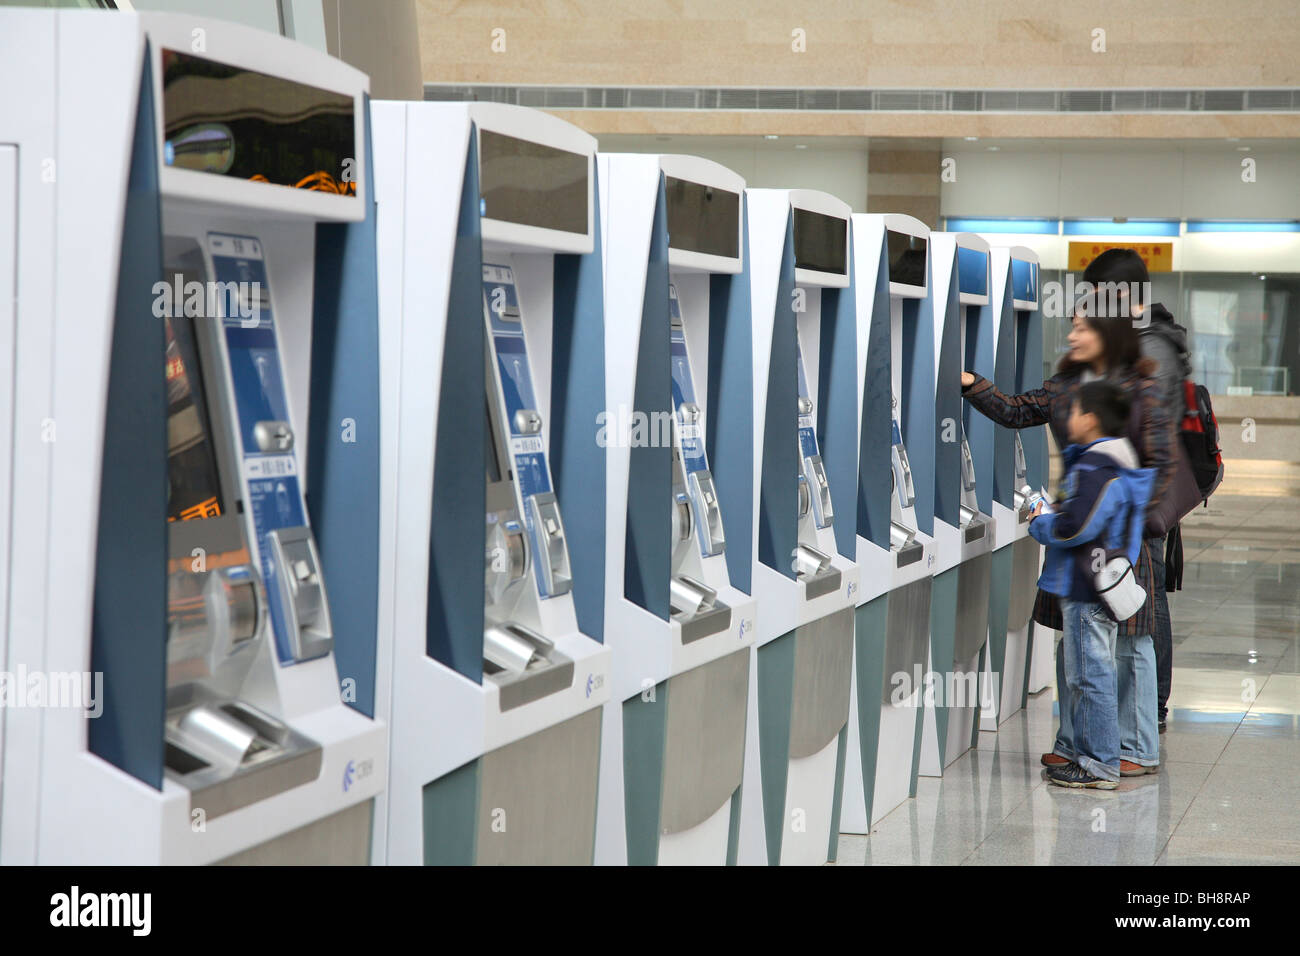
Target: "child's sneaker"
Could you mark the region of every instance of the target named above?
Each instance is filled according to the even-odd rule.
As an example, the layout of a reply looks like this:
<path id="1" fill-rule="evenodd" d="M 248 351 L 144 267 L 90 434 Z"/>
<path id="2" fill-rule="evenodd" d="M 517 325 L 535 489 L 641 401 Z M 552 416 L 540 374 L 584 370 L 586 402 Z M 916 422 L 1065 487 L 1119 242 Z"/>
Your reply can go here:
<path id="1" fill-rule="evenodd" d="M 1050 783 L 1069 788 L 1083 788 L 1107 790 L 1117 789 L 1118 782 L 1102 778 L 1093 775 L 1075 763 L 1070 763 L 1066 766 L 1049 768 L 1046 772 Z"/>
<path id="2" fill-rule="evenodd" d="M 1052 752 L 1048 752 L 1041 755 L 1040 761 L 1042 765 L 1049 768 L 1056 767 L 1063 767 L 1072 762 L 1065 758 Z"/>
<path id="3" fill-rule="evenodd" d="M 1155 774 L 1159 772 L 1159 765 L 1149 766 L 1139 764 L 1125 759 L 1121 759 L 1120 764 L 1120 773 L 1123 777 L 1147 775 L 1148 774 Z"/>

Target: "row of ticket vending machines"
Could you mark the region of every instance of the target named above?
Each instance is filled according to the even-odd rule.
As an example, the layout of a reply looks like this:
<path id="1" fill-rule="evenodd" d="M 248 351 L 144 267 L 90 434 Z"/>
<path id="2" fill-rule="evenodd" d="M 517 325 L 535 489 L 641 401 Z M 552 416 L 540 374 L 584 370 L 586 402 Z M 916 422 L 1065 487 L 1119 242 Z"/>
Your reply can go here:
<path id="1" fill-rule="evenodd" d="M 0 76 L 11 104 L 0 129 L 0 692 L 0 861 L 7 863 L 818 863 L 834 859 L 840 832 L 864 833 L 1024 703 L 1038 547 L 1026 534 L 1025 491 L 1047 483 L 1045 435 L 1006 431 L 964 407 L 958 375 L 972 368 L 1010 393 L 1042 383 L 1037 257 L 895 215 L 860 215 L 826 192 L 749 188 L 735 172 L 695 156 L 600 153 L 592 136 L 542 111 L 486 103 L 371 102 L 364 74 L 313 50 L 248 28 L 183 16 L 6 11 Z"/>

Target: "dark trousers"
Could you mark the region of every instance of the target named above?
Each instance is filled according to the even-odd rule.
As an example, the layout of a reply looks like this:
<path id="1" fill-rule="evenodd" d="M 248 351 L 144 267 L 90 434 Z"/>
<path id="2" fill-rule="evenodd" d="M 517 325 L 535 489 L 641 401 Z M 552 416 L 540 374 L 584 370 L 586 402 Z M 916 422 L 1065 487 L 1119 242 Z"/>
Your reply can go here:
<path id="1" fill-rule="evenodd" d="M 1172 638 L 1171 621 L 1165 585 L 1166 570 L 1165 563 L 1165 537 L 1146 538 L 1147 547 L 1152 563 L 1152 576 L 1151 585 L 1154 590 L 1155 630 L 1152 635 L 1156 661 L 1158 720 L 1164 720 L 1167 712 L 1167 701 L 1170 693 L 1172 673 Z"/>

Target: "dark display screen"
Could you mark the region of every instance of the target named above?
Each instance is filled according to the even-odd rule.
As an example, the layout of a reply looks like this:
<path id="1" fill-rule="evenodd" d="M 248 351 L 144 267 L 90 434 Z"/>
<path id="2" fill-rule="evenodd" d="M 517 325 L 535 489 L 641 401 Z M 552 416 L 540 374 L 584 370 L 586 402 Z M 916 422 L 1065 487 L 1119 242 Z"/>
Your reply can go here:
<path id="1" fill-rule="evenodd" d="M 169 493 L 167 512 L 169 522 L 218 517 L 223 513 L 221 490 L 210 432 L 202 398 L 202 389 L 191 319 L 165 317 L 166 335 L 166 358 L 165 369 L 168 405 L 168 459 Z"/>
<path id="2" fill-rule="evenodd" d="M 890 281 L 917 287 L 926 287 L 926 280 L 928 243 L 927 238 L 899 232 L 887 229 L 887 235 Z"/>
<path id="3" fill-rule="evenodd" d="M 356 159 L 354 101 L 351 96 L 165 49 L 162 53 L 164 148 L 165 165 L 288 187 L 355 196 L 355 178 L 360 175 Z"/>
<path id="4" fill-rule="evenodd" d="M 740 196 L 736 193 L 666 176 L 667 220 L 670 247 L 675 249 L 730 258 L 739 258 Z"/>
<path id="5" fill-rule="evenodd" d="M 585 235 L 588 231 L 589 158 L 586 154 L 574 153 L 483 129 L 480 133 L 480 180 L 481 216 L 495 220 Z"/>
<path id="6" fill-rule="evenodd" d="M 793 231 L 796 268 L 843 275 L 847 273 L 847 219 L 795 208 L 794 212 Z"/>

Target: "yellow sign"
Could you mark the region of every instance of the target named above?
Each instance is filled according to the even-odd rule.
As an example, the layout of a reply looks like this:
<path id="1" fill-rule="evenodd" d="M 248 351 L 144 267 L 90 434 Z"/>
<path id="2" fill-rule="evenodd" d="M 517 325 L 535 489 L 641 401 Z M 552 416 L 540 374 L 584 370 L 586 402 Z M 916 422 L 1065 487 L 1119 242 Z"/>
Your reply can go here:
<path id="1" fill-rule="evenodd" d="M 1104 241 L 1070 241 L 1068 245 L 1068 272 L 1082 272 L 1101 253 L 1110 249 L 1128 249 L 1136 251 L 1142 259 L 1150 273 L 1172 272 L 1172 242 L 1151 242 L 1127 243 Z"/>

